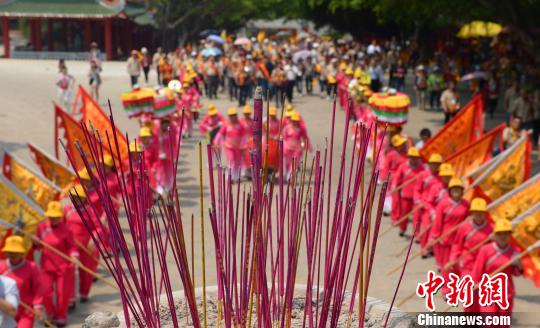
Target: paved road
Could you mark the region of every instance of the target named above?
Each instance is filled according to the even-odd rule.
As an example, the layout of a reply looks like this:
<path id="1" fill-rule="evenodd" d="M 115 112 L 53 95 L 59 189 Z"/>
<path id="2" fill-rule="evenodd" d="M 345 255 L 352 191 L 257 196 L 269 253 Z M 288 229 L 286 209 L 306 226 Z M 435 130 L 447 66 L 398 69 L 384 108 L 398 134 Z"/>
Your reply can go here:
<path id="1" fill-rule="evenodd" d="M 55 84 L 57 63 L 53 61 L 0 60 L 0 69 L 2 80 L 0 90 L 0 146 L 12 151 L 18 156 L 31 163 L 25 143 L 30 141 L 53 153 L 53 111 L 52 102 L 56 96 Z M 391 300 L 398 277 L 397 273 L 387 278 L 384 274 L 391 268 L 403 261 L 402 256 L 397 256 L 396 252 L 406 245 L 407 240 L 398 237 L 396 231 L 379 238 L 374 272 L 370 288 L 370 295 L 387 301 Z M 180 167 L 177 177 L 182 203 L 182 212 L 187 219 L 198 212 L 197 143 L 200 137 L 196 135 L 182 144 Z M 122 111 L 119 96 L 121 92 L 129 89 L 129 80 L 123 63 L 109 62 L 104 64 L 102 95 L 101 102 L 104 106 L 109 98 L 118 126 L 133 136 L 137 133 L 137 122 L 130 121 Z M 313 144 L 320 149 L 324 147 L 326 137 L 330 134 L 331 103 L 318 97 L 301 97 L 295 100 L 295 105 L 305 119 Z M 70 315 L 70 324 L 74 327 L 79 326 L 86 316 L 97 310 L 118 311 L 121 307 L 118 292 L 98 282 L 93 289 L 91 303 L 79 305 L 76 311 Z M 531 313 L 537 311 L 540 300 L 540 290 L 536 289 L 530 281 L 520 278 L 517 281 L 517 294 L 514 312 L 526 313 L 518 317 L 520 326 L 540 322 L 540 318 L 533 319 Z M 398 296 L 398 301 L 415 290 L 417 283 L 425 279 L 427 270 L 434 268 L 433 259 L 413 261 L 408 267 Z M 410 122 L 405 127 L 405 132 L 414 138 L 422 127 L 427 127 L 435 131 L 442 125 L 442 114 L 431 112 L 421 112 L 414 108 L 410 111 Z M 74 75 L 78 83 L 86 84 L 87 63 L 79 62 L 67 62 L 70 73 Z M 414 297 L 402 306 L 404 310 L 414 312 L 424 310 L 423 300 Z M 210 246 L 212 242 L 210 227 L 206 224 L 206 258 L 213 261 L 213 251 Z M 223 97 L 214 102 L 222 113 L 233 104 Z M 342 132 L 344 124 L 344 112 L 338 111 L 336 121 L 337 131 Z M 385 229 L 389 224 L 389 219 L 385 218 L 381 229 Z M 179 280 L 175 280 L 173 288 L 181 288 Z M 196 236 L 195 241 L 196 249 L 202 240 Z M 442 300 L 438 300 L 439 309 L 446 308 L 442 304 Z M 306 272 L 299 271 L 300 280 Z M 201 258 L 197 250 L 194 258 Z M 200 265 L 196 276 L 201 276 Z M 155 75 L 151 74 L 151 79 L 155 82 Z M 200 225 L 197 217 L 194 224 Z M 214 283 L 209 276 L 209 284 Z M 171 266 L 175 264 L 169 258 Z M 214 266 L 207 263 L 209 269 Z M 205 106 L 209 102 L 204 100 Z"/>

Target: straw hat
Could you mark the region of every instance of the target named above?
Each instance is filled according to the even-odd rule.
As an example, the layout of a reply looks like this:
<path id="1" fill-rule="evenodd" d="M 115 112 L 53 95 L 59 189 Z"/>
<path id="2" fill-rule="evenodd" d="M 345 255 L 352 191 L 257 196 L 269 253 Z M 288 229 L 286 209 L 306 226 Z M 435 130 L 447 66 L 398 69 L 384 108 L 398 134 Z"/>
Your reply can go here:
<path id="1" fill-rule="evenodd" d="M 139 131 L 139 136 L 142 137 L 151 137 L 152 135 L 152 131 L 149 127 L 143 126 Z"/>
<path id="2" fill-rule="evenodd" d="M 464 187 L 463 181 L 460 178 L 456 177 L 453 177 L 449 182 L 448 187 L 449 189 L 457 187 L 461 188 L 465 188 Z"/>
<path id="3" fill-rule="evenodd" d="M 208 114 L 209 116 L 213 116 L 217 115 L 218 111 L 215 105 L 213 104 L 209 104 L 208 109 Z"/>
<path id="4" fill-rule="evenodd" d="M 455 173 L 451 164 L 447 163 L 442 163 L 439 169 L 439 176 L 444 177 L 450 177 L 454 176 Z"/>
<path id="5" fill-rule="evenodd" d="M 494 229 L 492 230 L 496 233 L 505 232 L 512 232 L 513 229 L 510 221 L 505 219 L 497 219 L 495 222 Z"/>
<path id="6" fill-rule="evenodd" d="M 21 236 L 15 235 L 6 238 L 4 247 L 2 248 L 2 252 L 7 253 L 18 253 L 22 254 L 26 253 L 26 250 L 24 246 L 24 240 Z"/>
<path id="7" fill-rule="evenodd" d="M 45 216 L 52 218 L 59 218 L 63 216 L 62 210 L 62 206 L 60 202 L 56 201 L 50 201 L 47 205 L 47 209 L 45 212 Z"/>
<path id="8" fill-rule="evenodd" d="M 441 155 L 437 153 L 432 153 L 434 154 L 431 154 L 428 160 L 428 163 L 431 164 L 438 164 L 442 163 L 442 157 Z"/>
<path id="9" fill-rule="evenodd" d="M 78 171 L 78 174 L 81 180 L 83 180 L 90 181 L 91 179 L 88 170 L 86 168 L 82 168 L 82 169 Z"/>
<path id="10" fill-rule="evenodd" d="M 70 195 L 75 197 L 86 198 L 87 198 L 86 192 L 85 192 L 83 187 L 79 183 L 69 190 Z"/>
<path id="11" fill-rule="evenodd" d="M 391 138 L 391 142 L 392 146 L 397 147 L 399 147 L 403 145 L 407 140 L 408 139 L 398 134 L 396 135 L 395 135 Z"/>
<path id="12" fill-rule="evenodd" d="M 237 115 L 237 109 L 234 107 L 232 107 L 227 110 L 227 115 L 230 116 Z"/>
<path id="13" fill-rule="evenodd" d="M 137 143 L 134 141 L 132 141 L 129 145 L 129 152 L 134 153 L 141 153 L 142 151 L 142 149 L 139 143 Z"/>
<path id="14" fill-rule="evenodd" d="M 471 202 L 470 209 L 471 212 L 486 212 L 487 210 L 487 204 L 484 198 L 473 198 Z"/>
<path id="15" fill-rule="evenodd" d="M 109 167 L 113 167 L 114 162 L 112 156 L 108 154 L 106 154 L 105 156 L 104 154 L 103 162 L 105 166 Z"/>
<path id="16" fill-rule="evenodd" d="M 410 157 L 419 158 L 420 156 L 420 154 L 417 148 L 413 147 L 412 147 L 408 149 L 407 156 Z"/>

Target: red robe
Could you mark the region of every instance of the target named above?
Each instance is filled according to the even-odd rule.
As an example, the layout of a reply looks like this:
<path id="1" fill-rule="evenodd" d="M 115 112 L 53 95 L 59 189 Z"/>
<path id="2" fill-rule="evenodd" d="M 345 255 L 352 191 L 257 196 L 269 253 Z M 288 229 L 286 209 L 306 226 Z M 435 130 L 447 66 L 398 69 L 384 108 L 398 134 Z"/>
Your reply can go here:
<path id="1" fill-rule="evenodd" d="M 71 297 L 74 293 L 74 265 L 46 247 L 42 247 L 41 262 L 42 278 L 41 283 L 44 289 L 44 304 L 47 312 L 55 317 L 59 322 L 63 322 L 67 321 L 67 312 Z M 79 256 L 72 234 L 65 222 L 59 222 L 55 227 L 51 226 L 50 221 L 47 220 L 38 225 L 37 236 L 45 243 L 55 248 L 64 254 L 75 257 Z M 53 290 L 56 290 L 56 304 L 53 304 Z"/>
<path id="2" fill-rule="evenodd" d="M 492 242 L 481 247 L 476 257 L 472 273 L 472 277 L 475 282 L 480 282 L 484 273 L 491 275 L 502 266 L 510 261 L 514 257 L 518 255 L 518 251 L 512 245 L 508 245 L 505 249 L 500 249 L 496 242 Z M 508 276 L 508 295 L 509 307 L 505 310 L 501 308 L 497 303 L 490 306 L 478 306 L 477 308 L 479 312 L 483 312 L 495 315 L 511 315 L 513 307 L 515 292 L 515 288 L 512 276 L 521 274 L 520 270 L 515 266 L 511 265 L 500 271 Z"/>
<path id="3" fill-rule="evenodd" d="M 394 189 L 406 182 L 406 184 L 399 191 L 393 192 L 397 195 L 392 195 L 397 201 L 396 203 L 392 202 L 392 213 L 396 212 L 398 213 L 397 218 L 402 218 L 413 210 L 414 200 L 414 194 L 416 186 L 420 181 L 417 177 L 424 171 L 423 165 L 420 164 L 415 167 L 411 167 L 408 160 L 400 164 L 396 171 L 396 173 L 392 175 L 391 189 Z M 400 224 L 401 231 L 405 231 L 408 224 L 408 220 L 404 220 Z M 414 178 L 416 178 L 412 183 L 408 181 Z M 392 215 L 392 219 L 396 216 Z"/>
<path id="4" fill-rule="evenodd" d="M 17 284 L 20 302 L 22 302 L 36 309 L 43 306 L 43 297 L 41 287 L 40 272 L 38 267 L 34 262 L 26 260 L 22 260 L 22 262 L 14 266 L 9 263 L 9 260 L 0 262 L 0 274 L 13 279 Z M 21 306 L 19 306 L 15 318 L 18 328 L 30 328 L 34 326 L 34 315 L 32 313 Z"/>
<path id="5" fill-rule="evenodd" d="M 451 229 L 457 224 L 463 221 L 467 216 L 469 212 L 469 203 L 463 199 L 456 201 L 449 196 L 445 196 L 437 205 L 435 211 L 435 220 L 430 231 L 430 241 L 437 239 Z M 450 254 L 450 250 L 455 238 L 455 232 L 445 237 L 434 246 L 434 253 L 437 264 L 441 269 L 448 262 Z"/>
<path id="6" fill-rule="evenodd" d="M 399 166 L 407 160 L 407 158 L 402 152 L 398 152 L 396 149 L 392 148 L 387 152 L 385 160 L 383 169 L 380 171 L 386 172 L 385 179 L 389 174 L 394 175 L 396 172 Z M 399 198 L 397 193 L 393 193 L 391 196 L 392 200 L 392 207 L 391 218 L 393 222 L 399 219 L 400 212 L 399 207 Z M 393 205 L 396 204 L 397 206 Z"/>

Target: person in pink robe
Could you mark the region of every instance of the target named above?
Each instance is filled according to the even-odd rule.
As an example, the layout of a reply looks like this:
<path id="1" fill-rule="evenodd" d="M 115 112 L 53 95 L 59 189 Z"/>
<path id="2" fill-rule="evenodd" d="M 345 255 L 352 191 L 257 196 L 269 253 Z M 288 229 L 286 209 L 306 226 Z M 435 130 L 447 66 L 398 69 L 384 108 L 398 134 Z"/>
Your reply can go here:
<path id="1" fill-rule="evenodd" d="M 263 123 L 263 137 L 266 137 L 267 133 L 268 133 L 268 138 L 274 140 L 278 140 L 279 138 L 279 134 L 281 125 L 279 120 L 277 117 L 277 111 L 275 107 L 271 106 L 269 109 L 269 116 Z M 267 130 L 267 125 L 268 127 L 268 132 Z"/>
<path id="2" fill-rule="evenodd" d="M 303 153 L 306 149 L 311 151 L 311 144 L 306 130 L 301 125 L 301 118 L 299 114 L 295 112 L 292 117 L 290 122 L 283 129 L 284 153 L 285 161 L 285 165 L 287 172 L 287 176 L 291 175 L 293 171 L 297 169 L 299 164 L 303 159 Z M 297 166 L 293 168 L 293 158 Z"/>
<path id="3" fill-rule="evenodd" d="M 67 323 L 67 314 L 71 296 L 73 295 L 74 281 L 74 265 L 48 248 L 39 246 L 42 252 L 40 260 L 42 275 L 41 283 L 43 287 L 44 305 L 48 313 L 55 322 L 56 326 L 65 326 Z M 45 243 L 55 248 L 62 253 L 72 257 L 74 261 L 78 261 L 79 255 L 75 244 L 73 235 L 68 226 L 63 219 L 62 206 L 59 202 L 53 201 L 48 204 L 47 210 L 45 213 L 48 219 L 40 223 L 37 230 L 36 236 Z"/>
<path id="4" fill-rule="evenodd" d="M 244 128 L 247 132 L 246 139 L 246 148 L 243 155 L 243 171 L 242 175 L 248 178 L 252 177 L 251 176 L 251 153 L 254 145 L 252 135 L 253 128 L 252 109 L 250 105 L 246 105 L 243 109 L 243 117 L 239 120 L 240 124 L 244 126 Z"/>
<path id="5" fill-rule="evenodd" d="M 475 246 L 481 243 L 485 243 L 492 233 L 493 230 L 491 224 L 486 220 L 487 208 L 485 200 L 481 198 L 476 198 L 471 201 L 470 213 L 472 218 L 461 225 L 457 230 L 455 234 L 454 242 L 451 247 L 449 262 L 444 268 L 446 271 L 453 268 L 449 265 L 455 262 L 462 256 L 458 263 L 455 263 L 455 271 L 462 277 L 469 275 L 472 277 L 473 270 L 479 249 L 473 250 Z M 478 312 L 477 304 L 473 303 L 472 306 L 464 308 L 464 312 Z"/>
<path id="6" fill-rule="evenodd" d="M 19 300 L 32 308 L 35 313 L 39 316 L 44 315 L 43 306 L 42 284 L 40 280 L 41 273 L 37 265 L 33 262 L 24 258 L 26 251 L 23 238 L 21 236 L 14 235 L 7 237 L 2 251 L 6 256 L 7 260 L 0 262 L 0 274 L 10 278 L 16 282 L 19 293 Z M 35 314 L 19 304 L 15 317 L 17 324 L 17 328 L 30 328 L 34 327 Z"/>
<path id="7" fill-rule="evenodd" d="M 229 120 L 222 125 L 216 137 L 215 142 L 216 146 L 220 146 L 224 149 L 226 157 L 228 161 L 229 169 L 231 169 L 232 179 L 235 181 L 239 181 L 243 164 L 243 153 L 246 148 L 246 141 L 248 137 L 248 132 L 243 124 L 240 123 L 237 114 L 236 108 L 229 108 L 228 112 Z"/>
<path id="8" fill-rule="evenodd" d="M 485 313 L 491 315 L 512 315 L 515 292 L 515 288 L 513 280 L 513 276 L 521 275 L 523 271 L 520 259 L 511 262 L 519 253 L 515 247 L 509 243 L 512 232 L 512 223 L 504 218 L 500 218 L 495 221 L 494 230 L 494 241 L 481 247 L 475 259 L 472 274 L 473 281 L 477 283 L 481 281 L 483 274 L 487 274 L 491 276 L 501 269 L 503 265 L 513 263 L 500 272 L 507 274 L 508 280 L 508 308 L 504 309 L 496 303 L 489 306 L 485 306 L 477 305 L 478 312 Z"/>
<path id="9" fill-rule="evenodd" d="M 177 125 L 182 123 L 182 137 L 191 137 L 193 129 L 193 123 L 192 104 L 191 95 L 181 89 L 176 95 L 175 101 L 176 107 L 176 115 Z"/>
<path id="10" fill-rule="evenodd" d="M 403 216 L 409 216 L 409 213 L 413 210 L 414 200 L 414 191 L 417 185 L 420 181 L 415 178 L 424 171 L 419 151 L 413 147 L 407 151 L 408 160 L 401 163 L 397 169 L 395 174 L 392 175 L 391 182 L 391 190 L 401 188 L 400 190 L 394 191 L 396 202 L 392 202 L 392 213 L 395 211 L 399 211 L 397 217 L 402 220 L 399 224 L 400 228 L 399 236 L 404 237 L 408 224 L 409 219 L 403 220 Z M 392 215 L 393 219 L 396 216 Z"/>
<path id="11" fill-rule="evenodd" d="M 455 234 L 451 234 L 443 238 L 438 243 L 433 242 L 467 217 L 469 209 L 469 203 L 463 197 L 464 186 L 462 180 L 455 177 L 450 180 L 448 187 L 449 191 L 447 196 L 440 200 L 435 209 L 435 219 L 431 229 L 429 239 L 433 245 L 434 255 L 439 269 L 442 269 L 449 260 L 451 247 L 454 242 Z M 450 272 L 446 271 L 447 275 Z"/>
<path id="12" fill-rule="evenodd" d="M 174 184 L 175 175 L 173 162 L 176 160 L 176 153 L 179 140 L 178 136 L 179 132 L 177 126 L 167 118 L 161 120 L 159 133 L 155 136 L 157 145 L 159 145 L 158 156 L 157 161 L 153 163 L 153 169 L 155 173 L 156 187 L 156 192 L 159 194 L 163 194 L 171 190 Z"/>

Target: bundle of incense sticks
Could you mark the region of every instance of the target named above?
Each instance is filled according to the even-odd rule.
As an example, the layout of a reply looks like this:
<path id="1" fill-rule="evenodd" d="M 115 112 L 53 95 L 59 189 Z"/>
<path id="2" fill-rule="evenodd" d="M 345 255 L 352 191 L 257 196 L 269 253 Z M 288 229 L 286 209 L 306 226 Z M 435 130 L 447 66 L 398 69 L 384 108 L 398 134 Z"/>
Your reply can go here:
<path id="1" fill-rule="evenodd" d="M 76 206 L 120 291 L 126 323 L 149 327 L 160 327 L 160 310 L 165 298 L 174 327 L 179 326 L 171 285 L 171 280 L 180 277 L 191 321 L 194 327 L 207 326 L 206 287 L 206 273 L 215 271 L 218 293 L 217 326 L 234 327 L 290 327 L 296 288 L 300 284 L 305 285 L 305 305 L 303 311 L 303 327 L 336 327 L 346 305 L 349 325 L 356 310 L 359 328 L 364 324 L 367 294 L 375 257 L 387 181 L 378 186 L 378 171 L 365 168 L 368 144 L 373 144 L 373 167 L 377 167 L 381 145 L 375 144 L 376 130 L 357 122 L 354 136 L 349 136 L 350 102 L 346 112 L 340 153 L 337 157 L 339 170 L 337 177 L 333 177 L 336 110 L 335 101 L 332 112 L 330 142 L 312 156 L 294 159 L 293 165 L 298 168 L 288 177 L 284 176 L 283 157 L 283 138 L 278 143 L 279 169 L 271 173 L 265 166 L 268 151 L 262 129 L 263 101 L 261 90 L 257 87 L 254 98 L 253 149 L 251 153 L 252 184 L 235 184 L 230 170 L 218 164 L 215 171 L 212 145 L 206 145 L 210 199 L 208 208 L 204 206 L 203 187 L 202 144 L 199 142 L 199 166 L 202 254 L 203 309 L 198 309 L 193 280 L 193 261 L 189 262 L 178 192 L 176 186 L 170 191 L 157 197 L 152 193 L 144 160 L 145 153 L 131 154 L 125 163 L 113 163 L 129 232 L 123 232 L 112 202 L 103 163 L 103 143 L 120 154 L 116 136 L 103 135 L 83 125 L 85 140 L 90 146 L 91 154 L 81 153 L 88 170 L 92 169 L 92 192 L 96 192 L 105 210 L 106 222 L 97 227 L 91 217 L 92 206 Z M 204 253 L 204 224 L 210 223 L 215 253 L 215 269 L 207 271 Z M 178 139 L 177 149 L 170 149 L 176 172 L 181 143 Z M 349 303 L 344 305 L 346 289 L 352 293 Z M 172 252 L 174 265 L 167 265 L 166 258 Z M 297 271 L 300 265 L 304 271 L 301 279 Z M 72 197 L 74 204 L 79 204 L 77 197 Z"/>

